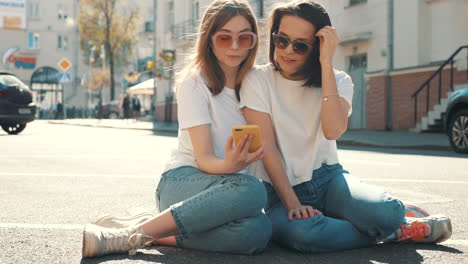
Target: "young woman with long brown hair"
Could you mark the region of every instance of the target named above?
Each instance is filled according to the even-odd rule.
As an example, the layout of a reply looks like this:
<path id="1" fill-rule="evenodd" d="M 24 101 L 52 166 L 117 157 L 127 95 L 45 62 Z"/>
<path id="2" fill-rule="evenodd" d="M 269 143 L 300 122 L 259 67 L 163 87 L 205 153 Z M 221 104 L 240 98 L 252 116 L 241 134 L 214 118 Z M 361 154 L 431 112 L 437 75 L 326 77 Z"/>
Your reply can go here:
<path id="1" fill-rule="evenodd" d="M 242 0 L 216 0 L 208 7 L 202 19 L 192 61 L 181 73 L 176 84 L 179 124 L 178 146 L 166 167 L 156 191 L 156 202 L 162 212 L 154 217 L 148 214 L 126 219 L 109 216 L 105 217 L 85 226 L 83 242 L 83 258 L 128 251 L 133 254 L 148 243 L 154 242 L 158 244 L 212 251 L 248 254 L 253 254 L 261 251 L 266 247 L 271 235 L 271 223 L 262 211 L 266 201 L 266 192 L 260 181 L 255 177 L 245 174 L 247 165 L 262 158 L 263 147 L 254 153 L 247 152 L 253 136 L 246 136 L 234 147 L 230 132 L 232 126 L 246 124 L 243 116 L 238 107 L 239 88 L 244 77 L 253 65 L 258 47 L 257 40 L 257 24 L 249 4 Z"/>

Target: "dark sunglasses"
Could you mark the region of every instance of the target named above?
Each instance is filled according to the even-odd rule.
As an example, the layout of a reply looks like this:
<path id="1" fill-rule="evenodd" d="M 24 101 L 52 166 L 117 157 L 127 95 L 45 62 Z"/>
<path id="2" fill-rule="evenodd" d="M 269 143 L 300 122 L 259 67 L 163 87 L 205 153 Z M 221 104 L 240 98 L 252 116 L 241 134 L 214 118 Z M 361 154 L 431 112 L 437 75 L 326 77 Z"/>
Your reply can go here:
<path id="1" fill-rule="evenodd" d="M 279 49 L 286 49 L 291 43 L 293 48 L 294 52 L 300 55 L 306 54 L 313 46 L 312 44 L 298 39 L 292 40 L 287 36 L 276 34 L 278 33 L 274 33 L 272 34 L 274 46 Z"/>

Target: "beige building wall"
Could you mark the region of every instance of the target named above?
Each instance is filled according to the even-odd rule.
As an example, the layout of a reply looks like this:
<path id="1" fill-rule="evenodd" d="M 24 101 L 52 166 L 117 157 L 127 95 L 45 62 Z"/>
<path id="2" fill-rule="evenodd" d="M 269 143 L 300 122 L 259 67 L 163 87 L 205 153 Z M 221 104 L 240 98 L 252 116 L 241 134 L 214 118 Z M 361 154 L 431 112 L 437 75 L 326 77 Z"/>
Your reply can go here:
<path id="1" fill-rule="evenodd" d="M 84 65 L 81 61 L 80 52 L 78 55 L 78 61 L 74 62 L 74 44 L 78 43 L 75 39 L 75 29 L 76 23 L 73 18 L 74 12 L 73 0 L 48 0 L 47 2 L 38 0 L 27 0 L 27 22 L 25 30 L 6 30 L 0 29 L 0 51 L 2 52 L 11 47 L 18 46 L 19 50 L 12 56 L 35 58 L 36 62 L 34 69 L 26 69 L 18 68 L 11 64 L 7 65 L 1 62 L 0 70 L 7 70 L 19 76 L 29 86 L 33 72 L 41 67 L 49 66 L 61 72 L 57 64 L 61 58 L 66 58 L 79 67 L 77 76 L 74 76 L 73 66 L 67 72 L 72 74 L 72 78 L 78 78 L 78 86 L 74 89 L 71 84 L 64 85 L 64 98 L 69 106 L 85 106 L 86 102 L 86 95 L 79 81 L 84 73 Z M 36 34 L 39 38 L 38 47 L 34 48 L 28 48 L 28 33 Z M 60 35 L 62 39 L 62 48 L 58 48 L 58 38 Z"/>

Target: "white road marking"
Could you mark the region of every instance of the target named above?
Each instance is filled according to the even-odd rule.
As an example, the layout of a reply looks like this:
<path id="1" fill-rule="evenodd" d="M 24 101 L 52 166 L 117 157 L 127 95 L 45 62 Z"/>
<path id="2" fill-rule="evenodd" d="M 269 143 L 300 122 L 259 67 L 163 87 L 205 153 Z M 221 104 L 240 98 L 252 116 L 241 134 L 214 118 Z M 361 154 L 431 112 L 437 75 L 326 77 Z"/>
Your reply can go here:
<path id="1" fill-rule="evenodd" d="M 416 192 L 412 190 L 405 190 L 399 189 L 394 191 L 397 197 L 401 199 L 403 201 L 408 204 L 417 204 L 432 203 L 430 204 L 439 203 L 449 203 L 455 201 L 455 200 L 445 195 L 445 196 L 427 193 L 420 192 Z"/>
<path id="2" fill-rule="evenodd" d="M 351 159 L 345 158 L 347 159 L 339 159 L 343 161 L 343 164 L 351 163 L 354 164 L 361 164 L 370 165 L 387 166 L 398 166 L 402 165 L 400 163 L 390 162 L 378 161 L 374 161 L 366 159 L 361 160 L 359 159 Z"/>
<path id="3" fill-rule="evenodd" d="M 454 181 L 434 180 L 426 180 L 406 179 L 376 179 L 366 178 L 362 178 L 362 180 L 366 181 L 385 182 L 406 182 L 425 183 L 438 183 L 457 184 L 468 184 L 468 181 Z"/>
<path id="4" fill-rule="evenodd" d="M 468 246 L 468 240 L 452 240 L 450 239 L 446 241 L 440 244 L 444 245 L 453 245 Z"/>
<path id="5" fill-rule="evenodd" d="M 84 226 L 84 224 L 38 224 L 18 223 L 0 223 L 0 228 L 8 228 L 31 229 L 51 229 L 72 230 L 83 230 Z M 447 245 L 451 245 L 468 246 L 468 240 L 456 240 L 452 239 L 451 241 L 450 239 L 440 244 Z"/>
<path id="6" fill-rule="evenodd" d="M 80 224 L 37 224 L 17 223 L 0 223 L 0 228 L 10 228 L 31 229 L 59 229 L 74 230 L 78 230 L 76 229 L 82 230 L 84 226 L 83 224 L 79 225 Z"/>
<path id="7" fill-rule="evenodd" d="M 10 172 L 0 172 L 0 176 L 30 176 L 45 177 L 43 176 L 50 177 L 98 177 L 103 178 L 101 177 L 108 178 L 133 178 L 131 179 L 140 178 L 146 178 L 144 179 L 159 177 L 160 173 L 155 173 L 154 175 L 146 174 L 139 174 L 141 175 L 135 174 L 78 174 L 56 173 L 30 173 L 24 172 L 26 173 Z"/>

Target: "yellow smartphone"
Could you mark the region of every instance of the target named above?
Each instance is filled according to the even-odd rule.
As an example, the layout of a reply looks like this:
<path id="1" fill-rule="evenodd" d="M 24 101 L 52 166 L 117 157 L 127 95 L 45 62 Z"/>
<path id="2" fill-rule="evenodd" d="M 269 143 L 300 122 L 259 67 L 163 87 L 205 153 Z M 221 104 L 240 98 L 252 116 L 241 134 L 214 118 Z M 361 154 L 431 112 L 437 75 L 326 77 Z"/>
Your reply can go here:
<path id="1" fill-rule="evenodd" d="M 248 134 L 256 136 L 254 137 L 248 150 L 249 153 L 252 153 L 258 150 L 262 145 L 262 141 L 261 132 L 259 126 L 255 125 L 244 125 L 242 126 L 236 126 L 232 127 L 232 134 L 235 146 L 236 145 L 237 145 L 244 135 Z"/>

